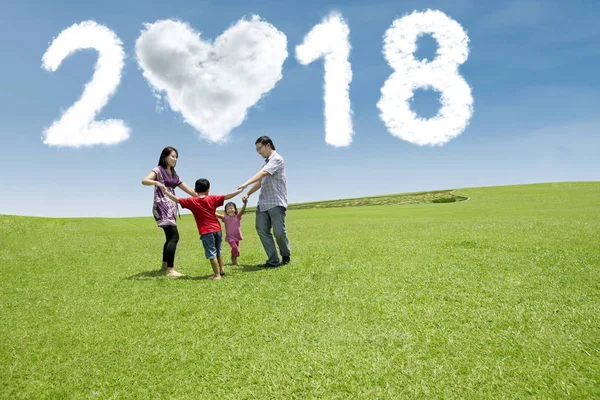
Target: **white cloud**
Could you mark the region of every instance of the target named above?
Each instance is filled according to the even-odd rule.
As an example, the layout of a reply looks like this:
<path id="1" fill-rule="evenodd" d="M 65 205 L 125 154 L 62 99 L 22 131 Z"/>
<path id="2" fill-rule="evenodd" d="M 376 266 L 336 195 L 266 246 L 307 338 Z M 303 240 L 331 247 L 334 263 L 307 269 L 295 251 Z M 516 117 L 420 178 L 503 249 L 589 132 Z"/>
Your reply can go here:
<path id="1" fill-rule="evenodd" d="M 54 122 L 44 133 L 43 143 L 53 146 L 68 146 L 73 147 L 90 146 L 100 144 L 110 145 L 119 143 L 129 138 L 130 130 L 122 120 L 111 119 L 95 121 L 95 117 L 115 93 L 120 81 L 125 56 L 121 42 L 113 31 L 93 21 L 87 21 L 74 25 L 62 31 L 53 41 L 42 58 L 42 67 L 49 71 L 56 71 L 64 59 L 78 50 L 90 48 L 97 50 L 99 54 L 92 80 L 86 84 L 85 89 L 80 99 L 67 110 L 58 121 Z"/>
<path id="2" fill-rule="evenodd" d="M 396 20 L 386 32 L 384 39 L 384 56 L 395 72 L 386 80 L 381 90 L 382 96 L 377 105 L 381 112 L 380 116 L 390 133 L 399 138 L 418 145 L 442 145 L 463 132 L 469 122 L 473 112 L 472 106 L 473 100 L 470 87 L 458 72 L 458 66 L 465 62 L 468 56 L 468 37 L 460 24 L 439 11 L 429 10 L 423 12 L 416 12 Z M 428 119 L 419 118 L 410 108 L 409 102 L 418 88 L 438 90 L 441 94 L 440 99 L 442 106 L 436 117 Z M 434 60 L 416 61 L 414 54 L 417 48 L 416 43 L 418 36 L 426 33 L 432 34 L 438 43 L 438 50 Z"/>
<path id="3" fill-rule="evenodd" d="M 263 95 L 270 91 L 282 77 L 282 67 L 287 55 L 287 37 L 282 33 L 256 15 L 249 20 L 241 19 L 215 40 L 213 44 L 202 40 L 197 32 L 185 22 L 170 20 L 162 20 L 146 25 L 136 43 L 136 55 L 144 76 L 154 91 L 165 94 L 166 101 L 172 110 L 181 113 L 185 121 L 199 131 L 202 137 L 212 142 L 224 142 L 232 129 L 242 124 L 249 108 L 255 105 Z"/>
<path id="4" fill-rule="evenodd" d="M 325 121 L 326 143 L 336 146 L 346 146 L 351 143 L 353 134 L 351 105 L 349 95 L 349 86 L 352 79 L 352 72 L 350 63 L 348 59 L 351 48 L 349 41 L 349 27 L 339 13 L 332 13 L 306 35 L 302 44 L 296 47 L 296 56 L 300 63 L 307 65 L 323 56 L 325 70 L 324 79 Z"/>

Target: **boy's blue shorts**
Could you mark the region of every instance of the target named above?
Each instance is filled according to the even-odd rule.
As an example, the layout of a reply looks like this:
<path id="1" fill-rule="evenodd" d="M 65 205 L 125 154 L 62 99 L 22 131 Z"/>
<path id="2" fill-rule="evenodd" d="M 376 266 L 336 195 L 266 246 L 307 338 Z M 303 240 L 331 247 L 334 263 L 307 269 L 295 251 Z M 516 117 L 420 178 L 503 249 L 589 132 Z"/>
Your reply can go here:
<path id="1" fill-rule="evenodd" d="M 221 255 L 222 231 L 214 232 L 205 234 L 200 236 L 204 248 L 206 259 L 214 259 Z"/>

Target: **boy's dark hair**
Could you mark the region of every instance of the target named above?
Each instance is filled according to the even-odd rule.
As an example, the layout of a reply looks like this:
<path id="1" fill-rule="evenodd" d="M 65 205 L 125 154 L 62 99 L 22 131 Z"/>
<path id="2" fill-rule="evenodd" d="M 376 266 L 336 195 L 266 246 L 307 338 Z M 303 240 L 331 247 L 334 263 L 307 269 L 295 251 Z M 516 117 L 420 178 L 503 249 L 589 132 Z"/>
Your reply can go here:
<path id="1" fill-rule="evenodd" d="M 275 149 L 275 147 L 270 137 L 266 136 L 260 136 L 255 142 L 255 144 L 259 144 L 259 143 L 264 146 L 268 144 L 274 151 Z"/>
<path id="2" fill-rule="evenodd" d="M 201 178 L 195 182 L 195 192 L 200 193 L 207 192 L 210 188 L 210 183 L 207 179 Z"/>
<path id="3" fill-rule="evenodd" d="M 232 205 L 234 207 L 236 215 L 238 212 L 237 207 L 235 203 L 233 202 L 227 202 L 224 207 L 225 209 L 225 213 L 226 211 L 228 207 L 228 206 Z"/>
<path id="4" fill-rule="evenodd" d="M 168 146 L 163 149 L 159 158 L 159 160 L 158 165 L 164 168 L 164 169 L 168 169 L 167 168 L 166 158 L 171 154 L 171 152 L 175 151 L 178 159 L 178 150 L 172 146 Z M 173 175 L 176 175 L 175 168 L 173 168 L 172 171 Z"/>

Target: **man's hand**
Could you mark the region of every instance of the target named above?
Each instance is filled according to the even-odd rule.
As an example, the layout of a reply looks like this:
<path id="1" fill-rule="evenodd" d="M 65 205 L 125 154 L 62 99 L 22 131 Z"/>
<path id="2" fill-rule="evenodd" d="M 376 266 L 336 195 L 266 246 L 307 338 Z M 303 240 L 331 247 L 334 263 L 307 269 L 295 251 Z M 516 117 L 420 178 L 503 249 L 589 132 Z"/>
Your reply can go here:
<path id="1" fill-rule="evenodd" d="M 242 202 L 245 204 L 247 204 L 248 200 L 248 197 L 250 196 L 246 195 L 242 197 Z"/>
<path id="2" fill-rule="evenodd" d="M 243 190 L 249 185 L 247 184 L 243 184 L 238 186 L 238 190 Z"/>

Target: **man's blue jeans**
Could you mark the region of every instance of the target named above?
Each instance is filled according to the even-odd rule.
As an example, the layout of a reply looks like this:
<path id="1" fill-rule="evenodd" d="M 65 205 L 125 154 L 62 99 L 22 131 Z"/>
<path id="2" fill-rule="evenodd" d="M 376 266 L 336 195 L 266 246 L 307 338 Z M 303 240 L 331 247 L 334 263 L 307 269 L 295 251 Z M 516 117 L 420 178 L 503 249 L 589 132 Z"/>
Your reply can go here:
<path id="1" fill-rule="evenodd" d="M 286 207 L 278 206 L 261 212 L 259 207 L 256 212 L 255 227 L 266 253 L 268 257 L 267 264 L 275 266 L 280 264 L 280 262 L 275 245 L 276 240 L 280 253 L 282 257 L 289 257 L 291 252 L 285 226 Z M 271 228 L 273 228 L 273 234 L 275 237 L 275 242 L 271 233 Z"/>

